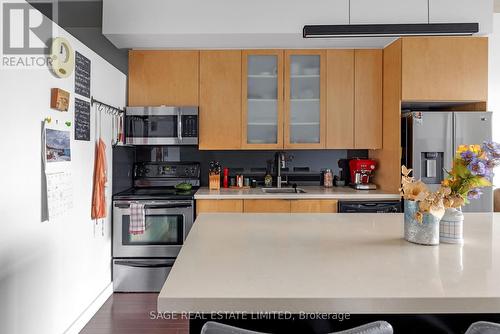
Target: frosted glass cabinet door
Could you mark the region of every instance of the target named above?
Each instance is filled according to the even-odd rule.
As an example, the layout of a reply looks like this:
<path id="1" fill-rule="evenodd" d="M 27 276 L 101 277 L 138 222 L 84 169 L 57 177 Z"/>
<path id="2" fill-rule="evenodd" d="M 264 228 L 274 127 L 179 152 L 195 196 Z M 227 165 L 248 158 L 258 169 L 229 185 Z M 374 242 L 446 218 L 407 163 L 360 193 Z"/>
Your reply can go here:
<path id="1" fill-rule="evenodd" d="M 243 147 L 248 148 L 262 149 L 269 148 L 283 148 L 283 142 L 282 123 L 283 125 L 282 108 L 283 97 L 282 90 L 283 80 L 282 51 L 255 50 L 257 51 L 243 51 L 242 97 L 243 109 L 242 125 Z"/>
<path id="2" fill-rule="evenodd" d="M 326 65 L 324 51 L 306 50 L 308 51 L 296 50 L 290 50 L 285 53 L 286 58 L 285 79 L 285 147 L 294 148 L 325 148 L 325 101 Z"/>

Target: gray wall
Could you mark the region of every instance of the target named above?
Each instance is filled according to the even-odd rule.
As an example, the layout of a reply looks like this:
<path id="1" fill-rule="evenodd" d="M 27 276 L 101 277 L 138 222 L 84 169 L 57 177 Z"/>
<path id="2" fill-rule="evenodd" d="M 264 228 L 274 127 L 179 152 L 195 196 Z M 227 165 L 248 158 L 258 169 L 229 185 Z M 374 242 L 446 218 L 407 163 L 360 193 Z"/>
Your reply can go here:
<path id="1" fill-rule="evenodd" d="M 128 49 L 117 49 L 102 33 L 102 0 L 88 1 L 81 1 L 59 0 L 55 1 L 45 0 L 27 0 L 31 5 L 39 10 L 46 16 L 70 33 L 76 38 L 111 64 L 123 73 L 128 75 Z"/>
<path id="2" fill-rule="evenodd" d="M 265 168 L 267 160 L 274 160 L 275 151 L 201 151 L 194 147 L 184 146 L 186 147 L 163 147 L 164 152 L 163 156 L 165 161 L 191 161 L 200 162 L 201 166 L 201 171 L 202 185 L 206 186 L 208 183 L 208 163 L 213 160 L 220 162 L 223 167 L 227 167 L 231 169 L 238 168 L 244 168 L 243 174 L 248 174 L 251 168 Z M 321 170 L 328 168 L 332 169 L 334 174 L 338 175 L 338 165 L 337 163 L 339 159 L 356 157 L 367 157 L 367 150 L 291 150 L 285 152 L 293 158 L 287 164 L 291 171 L 295 167 L 309 167 L 311 174 L 319 174 Z M 131 184 L 131 174 L 129 173 L 134 159 L 139 162 L 146 161 L 155 161 L 157 156 L 156 147 L 146 146 L 138 146 L 137 148 L 125 147 L 114 147 L 113 162 L 115 179 L 113 184 L 118 186 L 112 190 L 115 192 L 123 190 L 126 186 Z"/>

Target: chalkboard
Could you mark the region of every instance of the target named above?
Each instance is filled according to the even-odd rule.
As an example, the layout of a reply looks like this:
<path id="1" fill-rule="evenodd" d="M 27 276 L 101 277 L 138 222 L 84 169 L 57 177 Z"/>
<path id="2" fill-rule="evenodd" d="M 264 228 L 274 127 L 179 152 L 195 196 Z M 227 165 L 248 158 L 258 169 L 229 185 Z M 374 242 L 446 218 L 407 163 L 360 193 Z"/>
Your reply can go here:
<path id="1" fill-rule="evenodd" d="M 87 58 L 75 50 L 75 93 L 81 95 L 85 97 L 90 98 L 90 93 L 91 71 L 91 61 Z"/>
<path id="2" fill-rule="evenodd" d="M 90 141 L 90 103 L 86 101 L 75 98 L 75 102 L 74 106 L 75 112 L 74 126 L 75 130 L 75 140 Z"/>

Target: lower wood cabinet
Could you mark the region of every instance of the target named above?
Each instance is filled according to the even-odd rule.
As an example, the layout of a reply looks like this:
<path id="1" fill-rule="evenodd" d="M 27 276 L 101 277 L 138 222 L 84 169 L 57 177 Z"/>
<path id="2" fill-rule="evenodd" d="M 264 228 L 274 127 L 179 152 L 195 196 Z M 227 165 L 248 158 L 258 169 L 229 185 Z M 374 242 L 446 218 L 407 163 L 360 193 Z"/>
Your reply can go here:
<path id="1" fill-rule="evenodd" d="M 259 199 L 255 200 L 244 200 L 244 212 L 247 213 L 289 213 L 291 207 L 290 200 L 277 199 L 270 199 L 268 200 L 264 199 L 262 200 Z"/>
<path id="2" fill-rule="evenodd" d="M 302 199 L 298 200 L 278 199 L 257 199 L 235 200 L 226 199 L 218 200 L 196 200 L 196 214 L 205 213 L 255 213 L 336 213 L 337 209 L 338 201 L 329 199 L 321 200 L 313 199 L 315 200 Z"/>
<path id="3" fill-rule="evenodd" d="M 338 201 L 336 200 L 320 200 L 313 199 L 309 200 L 290 200 L 291 206 L 290 212 L 293 213 L 336 213 L 337 209 Z"/>
<path id="4" fill-rule="evenodd" d="M 196 214 L 205 213 L 243 213 L 243 200 L 239 199 L 240 200 L 207 200 L 196 200 Z"/>

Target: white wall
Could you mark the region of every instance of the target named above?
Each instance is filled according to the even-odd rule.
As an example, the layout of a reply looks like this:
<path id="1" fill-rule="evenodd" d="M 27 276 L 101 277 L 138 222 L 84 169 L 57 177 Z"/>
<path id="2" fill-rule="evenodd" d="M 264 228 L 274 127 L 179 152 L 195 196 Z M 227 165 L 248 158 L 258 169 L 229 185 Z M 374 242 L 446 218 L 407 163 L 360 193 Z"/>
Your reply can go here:
<path id="1" fill-rule="evenodd" d="M 47 69 L 29 70 L 12 70 L 0 69 L 0 176 L 0 333 L 54 334 L 66 331 L 71 325 L 111 282 L 111 253 L 110 216 L 106 219 L 103 237 L 90 218 L 94 147 L 95 111 L 91 117 L 91 142 L 71 140 L 72 157 L 71 168 L 74 187 L 74 207 L 67 217 L 41 223 L 41 121 L 47 116 L 60 117 L 61 113 L 49 108 L 51 88 L 58 87 L 71 92 L 71 105 L 66 117 L 73 121 L 74 75 L 66 79 L 58 79 L 51 75 Z M 124 107 L 126 95 L 126 77 L 88 48 L 59 28 L 58 35 L 68 38 L 74 49 L 91 59 L 91 95 L 113 105 Z M 103 136 L 108 144 L 107 154 L 109 179 L 111 180 L 111 124 L 109 116 L 103 116 Z M 107 201 L 110 210 L 111 181 L 107 188 Z"/>
<path id="2" fill-rule="evenodd" d="M 494 112 L 493 123 L 493 140 L 500 142 L 500 13 L 495 13 L 493 21 L 493 32 L 489 38 L 489 76 L 488 109 Z M 497 170 L 494 182 L 495 186 L 500 188 L 500 171 Z"/>

